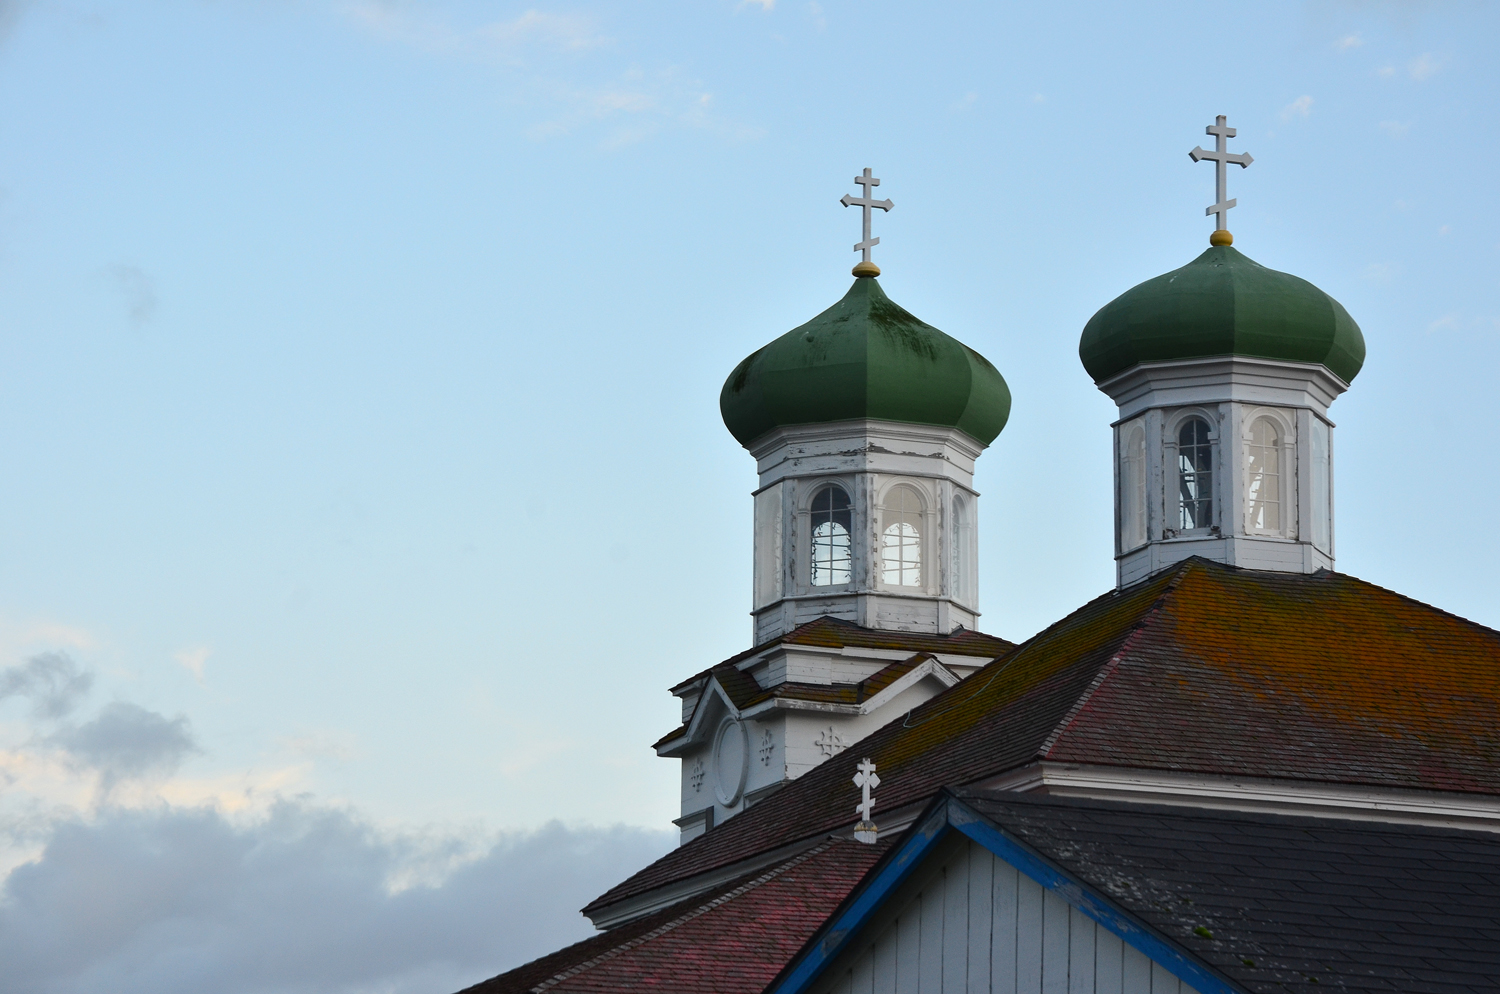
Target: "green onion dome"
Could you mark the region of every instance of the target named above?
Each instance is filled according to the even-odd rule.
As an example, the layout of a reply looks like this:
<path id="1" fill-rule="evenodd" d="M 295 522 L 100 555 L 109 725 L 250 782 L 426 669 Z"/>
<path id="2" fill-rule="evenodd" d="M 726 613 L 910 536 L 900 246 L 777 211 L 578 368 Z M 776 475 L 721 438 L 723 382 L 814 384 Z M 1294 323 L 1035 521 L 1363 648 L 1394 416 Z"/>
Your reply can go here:
<path id="1" fill-rule="evenodd" d="M 720 394 L 721 415 L 730 432 L 745 446 L 777 427 L 861 419 L 874 419 L 957 428 L 986 446 L 1000 433 L 1007 420 L 1012 398 L 1003 377 L 987 359 L 893 303 L 873 277 L 860 277 L 838 303 L 747 357 L 732 371 Z"/>
<path id="2" fill-rule="evenodd" d="M 1233 355 L 1322 365 L 1348 384 L 1361 370 L 1366 353 L 1362 332 L 1342 305 L 1312 284 L 1297 277 L 1263 267 L 1228 245 L 1215 245 L 1184 267 L 1139 284 L 1102 308 L 1087 322 L 1079 345 L 1080 359 L 1097 384 L 1140 363 Z"/>

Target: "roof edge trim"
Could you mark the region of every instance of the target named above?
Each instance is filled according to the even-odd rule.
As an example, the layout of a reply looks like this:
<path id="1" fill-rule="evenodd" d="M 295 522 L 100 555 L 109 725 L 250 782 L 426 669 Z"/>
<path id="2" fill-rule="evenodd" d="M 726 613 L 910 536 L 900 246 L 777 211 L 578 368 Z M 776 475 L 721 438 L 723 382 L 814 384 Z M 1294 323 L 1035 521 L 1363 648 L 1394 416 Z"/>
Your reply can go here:
<path id="1" fill-rule="evenodd" d="M 999 858 L 1011 864 L 1046 889 L 1053 891 L 1090 918 L 1203 994 L 1245 994 L 1243 989 L 1127 912 L 1074 876 L 1042 856 L 957 798 L 951 798 L 948 807 L 948 821 L 952 826 Z"/>
<path id="2" fill-rule="evenodd" d="M 892 852 L 876 866 L 765 989 L 768 994 L 805 994 L 833 962 L 842 954 L 887 898 L 912 875 L 937 844 L 956 830 L 1058 896 L 1202 994 L 1246 994 L 1246 991 L 1167 938 L 1031 848 L 944 787 L 925 814 Z"/>
<path id="3" fill-rule="evenodd" d="M 930 812 L 909 830 L 905 840 L 882 860 L 800 951 L 765 989 L 768 994 L 804 994 L 889 895 L 915 871 L 922 859 L 947 833 L 949 826 L 948 807 L 952 799 L 944 792 L 934 803 Z"/>

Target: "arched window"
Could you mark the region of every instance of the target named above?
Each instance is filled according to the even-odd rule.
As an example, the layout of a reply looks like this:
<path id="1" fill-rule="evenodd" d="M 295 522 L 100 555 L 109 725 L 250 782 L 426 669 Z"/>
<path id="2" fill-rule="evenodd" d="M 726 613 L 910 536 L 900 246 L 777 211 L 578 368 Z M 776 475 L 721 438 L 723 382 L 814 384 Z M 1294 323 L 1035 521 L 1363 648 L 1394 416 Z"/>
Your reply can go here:
<path id="1" fill-rule="evenodd" d="M 848 584 L 851 578 L 851 549 L 852 515 L 850 498 L 844 489 L 834 484 L 823 488 L 815 494 L 811 508 L 812 551 L 810 584 L 817 586 Z"/>
<path id="2" fill-rule="evenodd" d="M 911 487 L 896 486 L 886 495 L 882 519 L 882 581 L 885 585 L 917 587 L 922 585 L 922 510 L 921 499 Z"/>
<path id="3" fill-rule="evenodd" d="M 1145 544 L 1147 537 L 1146 492 L 1146 451 L 1144 426 L 1137 422 L 1126 427 L 1122 434 L 1119 483 L 1120 540 L 1121 552 L 1127 552 Z"/>
<path id="4" fill-rule="evenodd" d="M 972 583 L 969 574 L 971 564 L 972 528 L 968 515 L 968 506 L 964 497 L 955 495 L 952 504 L 952 539 L 951 543 L 952 593 L 955 598 L 965 603 L 972 603 Z"/>
<path id="5" fill-rule="evenodd" d="M 1262 417 L 1253 421 L 1246 443 L 1246 495 L 1247 529 L 1252 532 L 1278 533 L 1282 530 L 1281 495 L 1281 439 L 1279 430 L 1271 418 Z"/>
<path id="6" fill-rule="evenodd" d="M 1312 471 L 1311 489 L 1312 505 L 1312 532 L 1314 547 L 1332 556 L 1333 549 L 1331 491 L 1332 486 L 1331 447 L 1331 437 L 1330 426 L 1320 418 L 1313 417 L 1310 436 Z"/>
<path id="7" fill-rule="evenodd" d="M 1212 482 L 1212 449 L 1209 436 L 1209 425 L 1203 419 L 1194 417 L 1184 422 L 1178 430 L 1179 527 L 1182 531 L 1211 528 L 1213 515 Z"/>

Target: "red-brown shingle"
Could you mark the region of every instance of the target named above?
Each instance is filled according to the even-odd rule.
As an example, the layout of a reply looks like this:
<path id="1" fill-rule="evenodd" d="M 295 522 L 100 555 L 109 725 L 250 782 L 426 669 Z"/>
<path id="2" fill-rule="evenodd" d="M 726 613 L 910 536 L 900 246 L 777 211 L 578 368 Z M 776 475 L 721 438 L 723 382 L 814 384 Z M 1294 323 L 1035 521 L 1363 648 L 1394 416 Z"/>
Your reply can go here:
<path id="1" fill-rule="evenodd" d="M 1500 633 L 1352 577 L 1329 572 L 1307 575 L 1247 571 L 1193 559 L 1142 583 L 1099 597 L 962 682 L 886 726 L 750 809 L 673 852 L 592 902 L 588 913 L 669 883 L 729 865 L 774 847 L 834 830 L 851 822 L 853 766 L 865 755 L 878 762 L 880 811 L 924 800 L 941 787 L 969 784 L 1039 760 L 1226 775 L 1290 778 L 1329 783 L 1500 794 Z"/>
<path id="2" fill-rule="evenodd" d="M 718 890 L 589 939 L 470 988 L 462 994 L 520 994 L 532 991 L 584 994 L 638 990 L 667 990 L 689 994 L 749 994 L 760 991 L 798 950 L 889 846 L 828 839 L 821 845 Z"/>

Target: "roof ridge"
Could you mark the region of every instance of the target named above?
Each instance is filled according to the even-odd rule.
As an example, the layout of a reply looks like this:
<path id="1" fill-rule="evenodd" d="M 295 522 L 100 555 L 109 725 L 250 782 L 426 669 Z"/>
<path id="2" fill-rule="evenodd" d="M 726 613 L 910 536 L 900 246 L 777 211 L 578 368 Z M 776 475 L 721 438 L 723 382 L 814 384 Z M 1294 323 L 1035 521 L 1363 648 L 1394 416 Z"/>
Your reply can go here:
<path id="1" fill-rule="evenodd" d="M 648 932 L 626 941 L 564 971 L 559 972 L 528 989 L 530 994 L 541 994 L 559 984 L 661 936 L 717 908 L 770 881 L 784 872 L 830 849 L 837 840 L 830 839 L 774 866 L 765 872 L 740 885 Z"/>
<path id="2" fill-rule="evenodd" d="M 1116 669 L 1125 656 L 1160 614 L 1165 603 L 1176 590 L 1185 575 L 1193 565 L 1189 558 L 1167 583 L 1149 609 L 1091 681 L 1089 685 L 1072 705 L 1040 745 L 1036 754 L 1038 758 L 1045 758 L 1101 686 Z"/>
<path id="3" fill-rule="evenodd" d="M 1322 570 L 1324 574 L 1329 577 L 1345 579 L 1374 589 L 1408 603 L 1437 613 L 1471 628 L 1477 629 L 1487 634 L 1500 636 L 1500 631 L 1448 610 L 1411 596 L 1353 575 L 1333 570 Z"/>
<path id="4" fill-rule="evenodd" d="M 1117 589 L 1098 596 L 1076 611 L 1028 638 L 1000 656 L 995 657 L 987 664 L 966 677 L 943 693 L 910 709 L 902 719 L 902 728 L 912 728 L 957 709 L 979 697 L 1013 662 L 1055 630 L 1061 628 L 1075 615 L 1108 598 L 1117 597 L 1121 592 Z M 941 709 L 924 715 L 915 723 L 910 722 L 912 713 L 935 703 L 958 688 L 972 681 L 992 667 L 997 667 L 986 682 L 962 700 L 954 700 Z M 1190 561 L 1177 565 L 1176 575 L 1172 576 L 1151 606 L 1153 612 L 1160 606 L 1169 591 L 1175 588 Z M 1138 625 L 1126 639 L 1126 643 L 1142 625 Z M 1065 720 L 1075 712 L 1070 711 Z"/>

